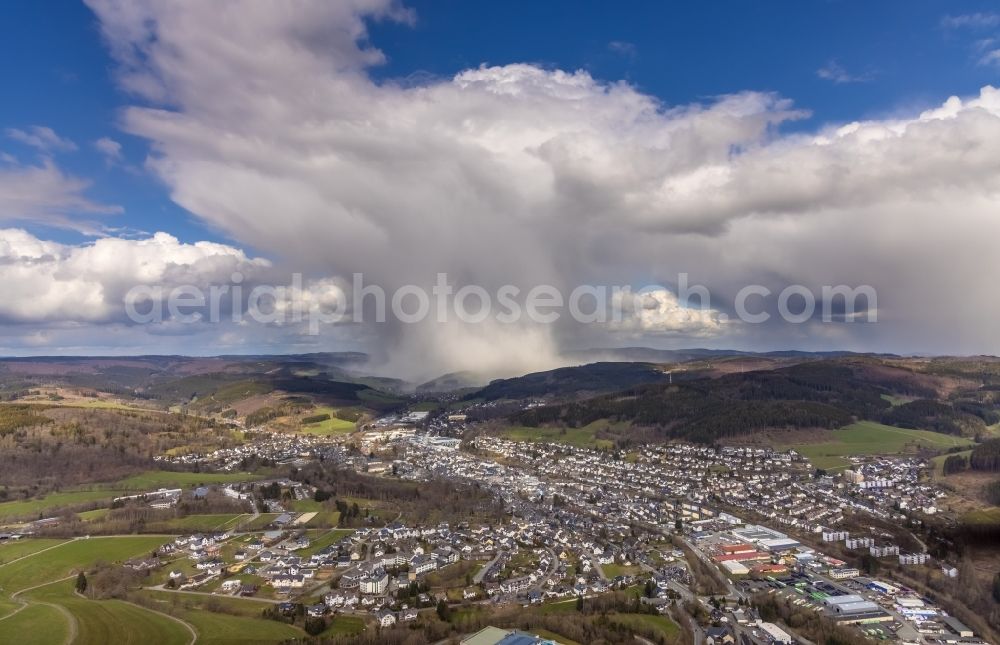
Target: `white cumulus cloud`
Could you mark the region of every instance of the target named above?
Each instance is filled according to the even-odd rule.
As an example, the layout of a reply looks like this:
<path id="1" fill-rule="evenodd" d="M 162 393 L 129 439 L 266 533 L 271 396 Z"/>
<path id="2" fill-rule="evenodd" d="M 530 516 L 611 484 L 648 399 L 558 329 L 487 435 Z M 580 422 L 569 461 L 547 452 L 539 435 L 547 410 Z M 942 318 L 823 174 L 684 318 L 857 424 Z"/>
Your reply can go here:
<path id="1" fill-rule="evenodd" d="M 779 290 L 790 281 L 808 286 L 871 284 L 879 289 L 879 323 L 829 331 L 775 325 L 727 325 L 716 342 L 761 347 L 830 342 L 846 348 L 909 351 L 1000 351 L 992 322 L 1000 313 L 992 282 L 1000 267 L 989 242 L 1000 235 L 996 208 L 1000 182 L 1000 117 L 1000 92 L 989 86 L 971 98 L 952 97 L 925 113 L 821 127 L 810 132 L 784 133 L 782 125 L 808 114 L 785 96 L 739 89 L 701 103 L 670 106 L 624 82 L 597 80 L 586 72 L 517 64 L 460 69 L 451 77 L 404 84 L 372 80 L 368 70 L 386 57 L 367 36 L 366 20 L 413 20 L 412 14 L 390 0 L 339 2 L 275 2 L 151 3 L 90 0 L 118 66 L 120 84 L 140 99 L 123 113 L 126 130 L 151 142 L 149 166 L 163 179 L 177 203 L 241 243 L 263 250 L 278 263 L 334 276 L 359 271 L 389 289 L 411 283 L 428 285 L 441 270 L 460 283 L 532 285 L 546 283 L 568 290 L 578 284 L 667 283 L 681 271 L 712 289 L 714 311 L 730 312 L 733 295 L 748 282 Z M 515 325 L 504 331 L 482 326 L 487 342 L 456 345 L 454 328 L 388 326 L 374 331 L 378 343 L 415 365 L 466 368 L 511 357 L 511 371 L 556 363 L 561 335 L 580 331 Z M 714 320 L 684 320 L 693 338 L 715 329 Z M 646 327 L 670 323 L 677 311 L 667 301 Z M 539 340 L 528 361 L 517 345 L 529 333 Z M 473 328 L 461 330 L 462 337 L 477 338 Z"/>

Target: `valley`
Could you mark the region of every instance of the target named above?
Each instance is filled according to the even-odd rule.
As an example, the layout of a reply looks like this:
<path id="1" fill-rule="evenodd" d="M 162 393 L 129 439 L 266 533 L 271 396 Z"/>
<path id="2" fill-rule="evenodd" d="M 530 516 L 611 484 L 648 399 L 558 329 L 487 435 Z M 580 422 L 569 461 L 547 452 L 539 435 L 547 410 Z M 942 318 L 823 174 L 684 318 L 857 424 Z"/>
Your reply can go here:
<path id="1" fill-rule="evenodd" d="M 42 642 L 100 643 L 113 632 L 133 641 L 224 643 L 231 637 L 264 644 L 329 637 L 347 643 L 458 639 L 486 627 L 524 629 L 566 643 L 587 642 L 620 629 L 664 644 L 705 637 L 727 616 L 731 632 L 755 641 L 766 637 L 749 615 L 790 611 L 761 600 L 762 585 L 794 585 L 802 574 L 844 594 L 863 593 L 854 581 L 881 580 L 914 588 L 985 636 L 997 629 L 988 596 L 968 589 L 988 588 L 1000 567 L 992 537 L 1000 528 L 999 506 L 980 489 L 998 477 L 978 468 L 993 463 L 992 438 L 1000 416 L 993 363 L 940 363 L 867 356 L 810 357 L 697 356 L 691 363 L 591 364 L 450 392 L 374 380 L 362 371 L 345 370 L 336 356 L 236 359 L 133 358 L 124 376 L 118 363 L 68 361 L 54 374 L 55 359 L 2 366 L 0 515 L 0 630 L 29 629 Z M 881 638 L 918 626 L 893 606 L 910 597 L 898 591 L 876 599 Z M 806 635 L 849 633 L 853 627 L 814 602 Z M 751 540 L 753 557 L 719 558 L 720 543 Z M 58 474 L 38 464 L 57 455 L 73 456 Z M 733 370 L 733 362 L 752 362 L 755 371 Z"/>

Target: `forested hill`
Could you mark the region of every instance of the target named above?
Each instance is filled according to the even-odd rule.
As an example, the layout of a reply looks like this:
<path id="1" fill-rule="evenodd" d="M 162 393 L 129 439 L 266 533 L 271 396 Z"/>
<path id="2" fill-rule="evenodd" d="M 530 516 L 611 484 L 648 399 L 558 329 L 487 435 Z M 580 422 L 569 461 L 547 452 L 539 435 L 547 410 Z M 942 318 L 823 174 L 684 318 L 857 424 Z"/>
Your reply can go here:
<path id="1" fill-rule="evenodd" d="M 520 399 L 545 396 L 559 397 L 589 393 L 594 394 L 618 391 L 644 384 L 667 382 L 669 377 L 663 370 L 652 364 L 641 362 L 599 362 L 586 365 L 560 368 L 549 371 L 534 373 L 519 377 L 494 381 L 480 390 L 467 395 L 467 399 L 482 399 L 490 401 L 500 399 Z"/>
<path id="2" fill-rule="evenodd" d="M 651 429 L 662 438 L 682 438 L 705 442 L 771 429 L 837 428 L 858 420 L 873 420 L 901 427 L 929 429 L 951 434 L 976 435 L 1000 420 L 1000 409 L 991 393 L 976 387 L 967 392 L 954 392 L 950 382 L 907 369 L 853 360 L 831 360 L 804 363 L 777 369 L 682 382 L 646 384 L 586 399 L 524 410 L 511 419 L 518 424 L 532 426 L 553 424 L 579 427 L 603 418 Z"/>

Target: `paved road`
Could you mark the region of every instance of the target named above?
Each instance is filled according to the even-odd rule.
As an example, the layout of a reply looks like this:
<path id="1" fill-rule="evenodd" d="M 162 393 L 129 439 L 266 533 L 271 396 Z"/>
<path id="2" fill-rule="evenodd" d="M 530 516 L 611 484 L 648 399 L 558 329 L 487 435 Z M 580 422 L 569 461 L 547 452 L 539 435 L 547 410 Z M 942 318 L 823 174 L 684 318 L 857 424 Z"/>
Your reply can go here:
<path id="1" fill-rule="evenodd" d="M 503 552 L 498 552 L 494 558 L 488 562 L 485 566 L 480 569 L 473 578 L 473 583 L 477 585 L 482 583 L 482 581 L 486 574 L 489 570 L 497 561 L 501 556 Z"/>
<path id="2" fill-rule="evenodd" d="M 549 569 L 544 576 L 539 578 L 535 584 L 530 589 L 538 590 L 544 592 L 544 584 L 550 579 L 557 569 L 560 563 L 559 559 L 551 548 L 545 547 L 545 550 L 549 553 L 551 564 Z"/>

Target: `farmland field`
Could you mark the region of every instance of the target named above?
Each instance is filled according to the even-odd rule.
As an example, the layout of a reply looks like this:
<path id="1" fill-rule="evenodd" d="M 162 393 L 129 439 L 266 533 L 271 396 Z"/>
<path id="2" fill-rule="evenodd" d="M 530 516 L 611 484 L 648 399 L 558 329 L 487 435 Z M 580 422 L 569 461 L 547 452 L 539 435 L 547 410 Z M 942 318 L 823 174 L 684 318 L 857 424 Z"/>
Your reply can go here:
<path id="1" fill-rule="evenodd" d="M 75 570 L 101 560 L 111 562 L 124 560 L 151 552 L 168 540 L 161 536 L 125 536 L 119 537 L 81 539 L 69 541 L 64 544 L 40 554 L 0 566 L 0 587 L 6 595 L 34 586 L 54 581 L 72 574 Z"/>
<path id="2" fill-rule="evenodd" d="M 921 448 L 942 451 L 956 447 L 967 447 L 973 445 L 972 441 L 961 437 L 928 431 L 899 428 L 866 421 L 846 426 L 832 432 L 833 440 L 818 443 L 796 444 L 781 446 L 784 450 L 793 449 L 809 459 L 815 467 L 830 470 L 846 468 L 851 464 L 845 457 L 858 455 L 903 454 Z"/>
<path id="3" fill-rule="evenodd" d="M 0 619 L 0 637 L 7 635 L 18 635 L 9 641 L 4 638 L 0 638 L 6 642 L 16 642 L 20 645 L 51 645 L 65 642 L 70 632 L 69 622 L 58 608 L 49 605 L 31 604 L 17 613 L 6 618 Z"/>
<path id="4" fill-rule="evenodd" d="M 230 615 L 199 609 L 190 609 L 180 612 L 180 618 L 193 626 L 198 634 L 197 643 L 206 645 L 275 643 L 287 640 L 302 638 L 305 634 L 300 629 L 280 622 L 258 618 Z"/>
<path id="5" fill-rule="evenodd" d="M 128 492 L 132 493 L 153 490 L 159 488 L 180 488 L 191 487 L 203 484 L 222 484 L 259 479 L 263 476 L 246 473 L 204 473 L 151 470 L 116 482 L 90 485 L 86 487 L 50 493 L 40 498 L 10 501 L 0 503 L 0 521 L 9 521 L 17 518 L 36 519 L 40 516 L 51 516 L 56 509 L 80 506 L 93 503 L 110 503 L 116 495 Z"/>
<path id="6" fill-rule="evenodd" d="M 76 623 L 78 634 L 74 644 L 83 645 L 102 645 L 108 643 L 118 643 L 140 645 L 152 643 L 171 645 L 185 645 L 191 642 L 191 632 L 180 623 L 160 614 L 121 600 L 94 600 L 78 596 L 73 593 L 73 580 L 67 580 L 50 584 L 25 594 L 25 599 L 41 601 L 62 607 L 71 614 Z M 32 604 L 27 609 L 38 605 Z"/>
<path id="7" fill-rule="evenodd" d="M 996 525 L 1000 524 L 1000 507 L 990 507 L 969 512 L 962 516 L 962 522 L 966 524 L 977 525 Z"/>
<path id="8" fill-rule="evenodd" d="M 959 456 L 967 458 L 971 455 L 972 451 L 971 449 L 951 453 L 943 454 L 933 458 L 931 462 L 933 466 L 933 472 L 936 477 L 944 476 L 943 469 L 945 460 L 950 456 Z"/>
<path id="9" fill-rule="evenodd" d="M 261 476 L 248 473 L 211 473 L 183 472 L 152 470 L 125 479 L 108 486 L 113 490 L 143 491 L 163 487 L 170 488 L 194 486 L 205 484 L 223 484 L 240 482 L 263 478 Z"/>
<path id="10" fill-rule="evenodd" d="M 50 547 L 66 542 L 68 540 L 60 539 L 47 539 L 23 539 L 16 541 L 6 543 L 0 547 L 0 566 L 14 560 L 37 552 Z"/>
<path id="11" fill-rule="evenodd" d="M 92 502 L 105 501 L 110 502 L 114 494 L 107 490 L 81 490 L 77 491 L 56 492 L 49 494 L 41 498 L 0 503 L 0 521 L 16 518 L 24 518 L 37 519 L 37 515 L 44 515 L 52 509 L 78 505 Z"/>
<path id="12" fill-rule="evenodd" d="M 309 434 L 314 434 L 324 436 L 347 434 L 353 433 L 357 425 L 353 422 L 338 418 L 336 409 L 329 407 L 317 407 L 310 415 L 320 415 L 325 414 L 330 415 L 328 419 L 314 423 L 303 424 L 301 430 Z"/>
<path id="13" fill-rule="evenodd" d="M 193 514 L 183 517 L 179 517 L 156 523 L 150 525 L 148 530 L 158 532 L 204 532 L 223 529 L 239 523 L 239 517 L 248 520 L 253 516 L 246 514 Z"/>
<path id="14" fill-rule="evenodd" d="M 503 433 L 506 438 L 516 441 L 551 443 L 561 443 L 581 447 L 611 448 L 614 442 L 606 439 L 600 439 L 596 437 L 596 432 L 608 427 L 608 422 L 603 420 L 594 422 L 579 428 L 554 428 L 517 426 L 508 428 Z"/>

